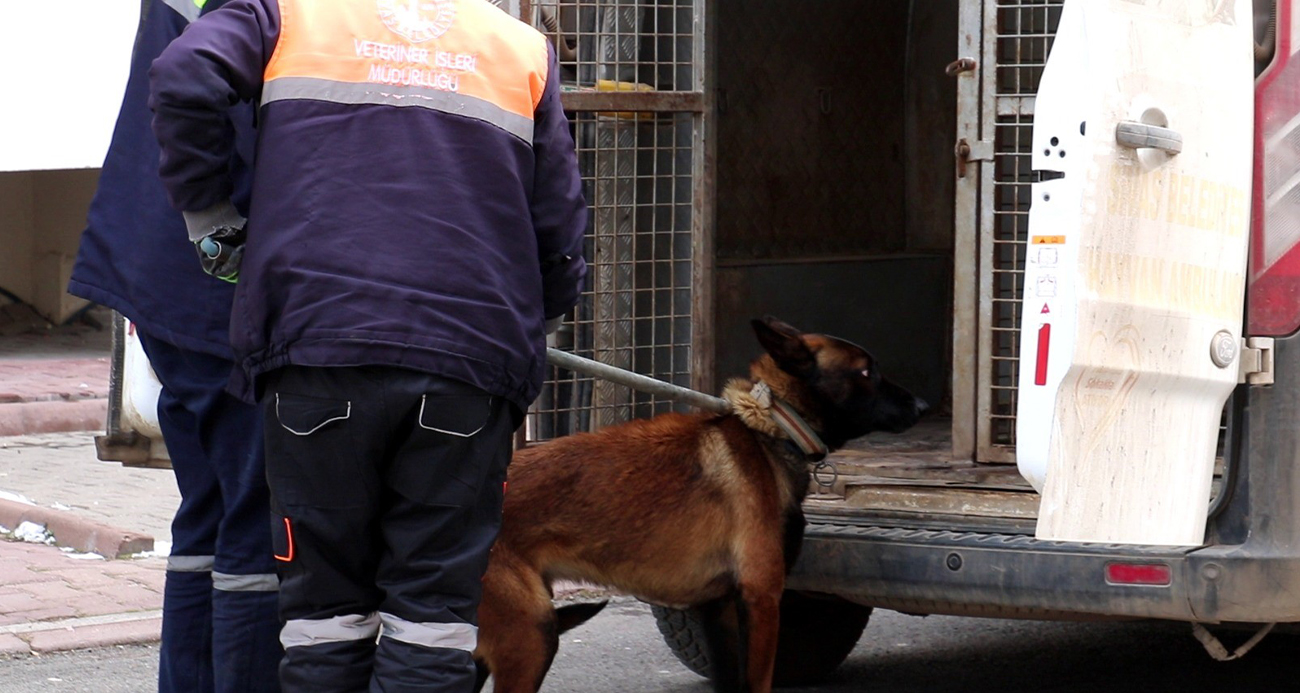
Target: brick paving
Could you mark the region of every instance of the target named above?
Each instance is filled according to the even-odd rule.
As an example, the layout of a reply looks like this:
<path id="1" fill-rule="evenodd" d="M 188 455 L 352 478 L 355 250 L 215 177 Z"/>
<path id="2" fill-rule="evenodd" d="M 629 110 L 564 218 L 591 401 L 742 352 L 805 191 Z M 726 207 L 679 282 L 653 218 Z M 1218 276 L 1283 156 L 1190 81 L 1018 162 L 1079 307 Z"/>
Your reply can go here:
<path id="1" fill-rule="evenodd" d="M 83 399 L 101 399 L 107 397 L 110 366 L 109 357 L 105 356 L 97 358 L 84 358 L 50 361 L 19 359 L 0 360 L 0 404 L 43 401 L 71 401 Z"/>
<path id="2" fill-rule="evenodd" d="M 99 307 L 89 312 L 85 320 L 58 327 L 50 326 L 28 309 L 11 304 L 0 307 L 0 437 L 36 432 L 84 430 L 102 427 L 106 417 L 111 347 L 111 313 Z"/>
<path id="3" fill-rule="evenodd" d="M 73 556 L 55 546 L 7 541 L 0 543 L 0 653 L 17 654 L 153 641 L 158 637 L 166 559 L 159 557 L 137 558 L 110 562 Z"/>

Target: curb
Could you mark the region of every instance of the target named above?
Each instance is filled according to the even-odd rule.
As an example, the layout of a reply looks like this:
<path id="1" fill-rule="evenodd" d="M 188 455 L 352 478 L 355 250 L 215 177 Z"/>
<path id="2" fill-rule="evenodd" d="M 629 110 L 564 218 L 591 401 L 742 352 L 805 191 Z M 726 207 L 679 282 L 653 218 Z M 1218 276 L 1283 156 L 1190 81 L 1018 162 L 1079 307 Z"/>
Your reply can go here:
<path id="1" fill-rule="evenodd" d="M 60 621 L 31 624 L 16 628 L 0 628 L 0 656 L 16 656 L 129 645 L 143 645 L 157 643 L 161 638 L 161 611 L 119 614 L 100 617 L 77 618 Z"/>
<path id="2" fill-rule="evenodd" d="M 145 534 L 123 530 L 86 519 L 72 513 L 41 507 L 0 498 L 0 525 L 14 530 L 24 521 L 42 525 L 54 538 L 57 545 L 88 553 L 96 553 L 108 559 L 153 550 L 154 538 Z"/>
<path id="3" fill-rule="evenodd" d="M 0 404 L 0 437 L 46 433 L 103 430 L 107 419 L 108 399 L 97 399 L 12 402 Z"/>

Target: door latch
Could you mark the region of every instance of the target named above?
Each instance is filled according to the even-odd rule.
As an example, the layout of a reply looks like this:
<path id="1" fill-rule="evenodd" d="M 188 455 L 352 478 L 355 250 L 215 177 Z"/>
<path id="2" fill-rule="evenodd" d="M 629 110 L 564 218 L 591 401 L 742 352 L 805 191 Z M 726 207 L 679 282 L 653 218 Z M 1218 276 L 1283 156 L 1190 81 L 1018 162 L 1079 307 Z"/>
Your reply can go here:
<path id="1" fill-rule="evenodd" d="M 1244 339 L 1239 362 L 1240 366 L 1238 378 L 1238 382 L 1253 385 L 1272 385 L 1274 381 L 1274 339 L 1266 337 L 1249 337 Z"/>
<path id="2" fill-rule="evenodd" d="M 945 73 L 947 76 L 954 77 L 966 72 L 973 72 L 977 66 L 977 62 L 974 58 L 968 57 L 963 57 L 955 60 L 946 66 Z"/>
<path id="3" fill-rule="evenodd" d="M 989 140 L 982 140 L 971 143 L 962 137 L 957 143 L 954 150 L 957 166 L 957 174 L 959 178 L 965 178 L 967 173 L 967 163 L 974 161 L 993 161 L 993 142 Z"/>

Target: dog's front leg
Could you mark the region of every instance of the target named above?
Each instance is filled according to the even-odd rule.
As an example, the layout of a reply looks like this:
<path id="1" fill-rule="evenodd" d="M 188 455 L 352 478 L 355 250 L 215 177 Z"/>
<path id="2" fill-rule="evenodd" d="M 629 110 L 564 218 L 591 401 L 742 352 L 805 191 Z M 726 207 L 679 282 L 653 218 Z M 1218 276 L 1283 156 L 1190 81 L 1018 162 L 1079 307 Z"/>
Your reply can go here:
<path id="1" fill-rule="evenodd" d="M 715 693 L 743 693 L 747 690 L 746 671 L 747 654 L 745 606 L 737 589 L 720 598 L 698 605 L 695 609 L 700 618 L 703 629 L 704 645 L 709 664 L 712 686 Z"/>

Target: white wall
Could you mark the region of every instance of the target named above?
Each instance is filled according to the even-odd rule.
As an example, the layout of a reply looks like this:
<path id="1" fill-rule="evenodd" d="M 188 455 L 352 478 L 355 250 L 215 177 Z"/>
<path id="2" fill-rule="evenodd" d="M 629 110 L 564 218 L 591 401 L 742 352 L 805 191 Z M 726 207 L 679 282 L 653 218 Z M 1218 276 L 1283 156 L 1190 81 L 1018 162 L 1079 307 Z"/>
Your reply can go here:
<path id="1" fill-rule="evenodd" d="M 85 302 L 66 294 L 66 284 L 100 168 L 108 146 L 128 74 L 130 54 L 139 17 L 140 0 L 0 0 L 0 82 L 6 95 L 0 113 L 0 286 L 34 306 L 46 318 L 60 323 Z"/>
<path id="2" fill-rule="evenodd" d="M 102 164 L 127 78 L 130 55 L 139 14 L 139 0 L 0 0 L 0 81 L 5 91 L 5 106 L 0 111 L 0 171 L 94 168 Z"/>

